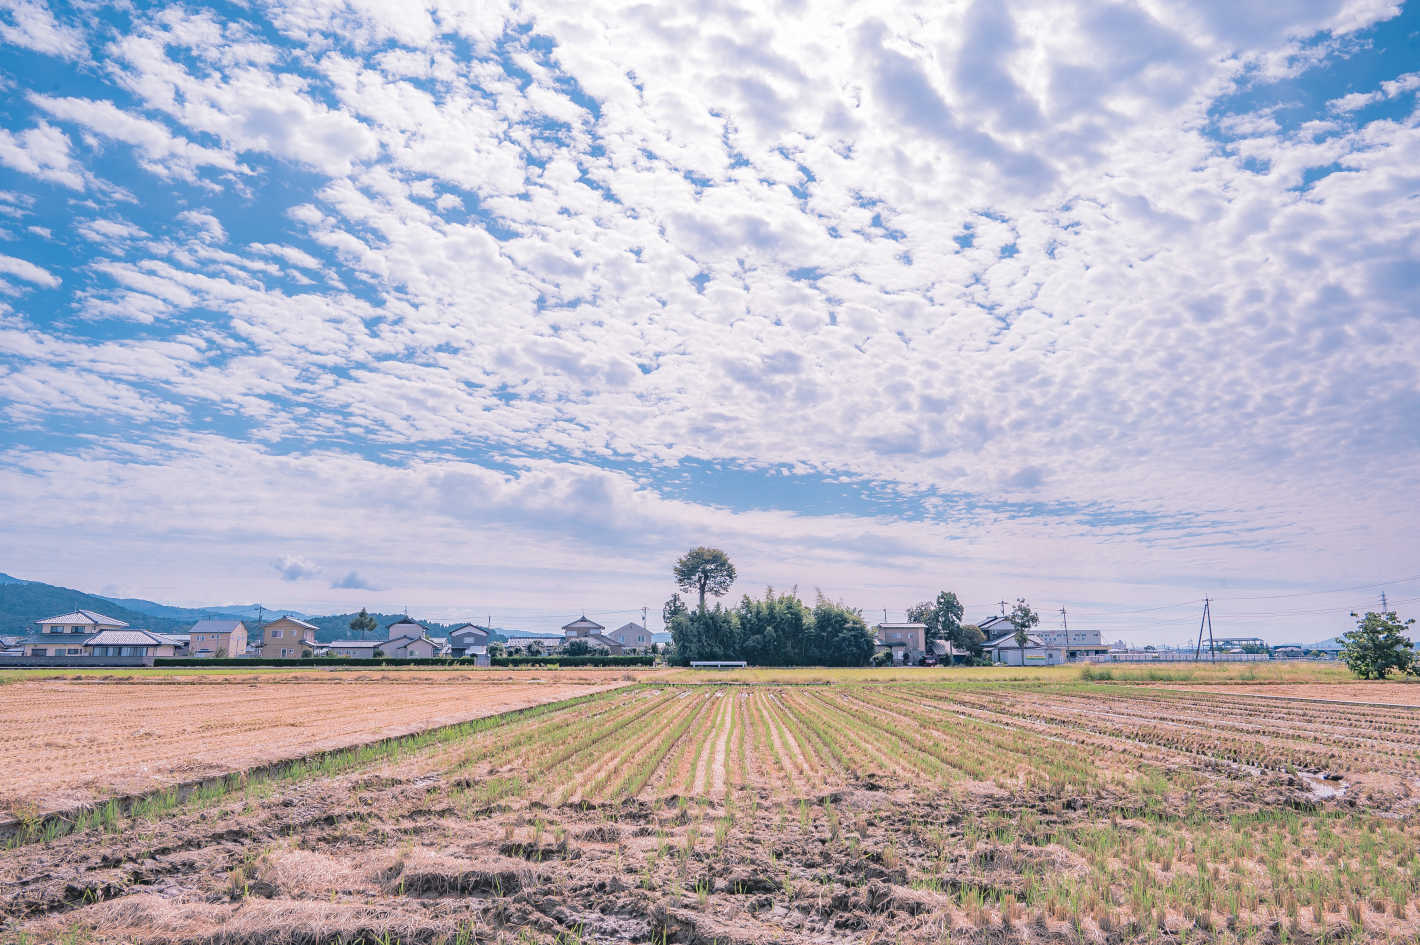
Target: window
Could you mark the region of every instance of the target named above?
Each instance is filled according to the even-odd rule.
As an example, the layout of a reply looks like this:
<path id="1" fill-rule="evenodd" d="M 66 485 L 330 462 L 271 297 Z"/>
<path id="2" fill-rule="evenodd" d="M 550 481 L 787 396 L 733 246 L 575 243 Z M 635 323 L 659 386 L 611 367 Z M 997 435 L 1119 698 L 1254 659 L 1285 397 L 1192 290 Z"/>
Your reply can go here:
<path id="1" fill-rule="evenodd" d="M 284 633 L 280 630 L 275 630 L 271 632 L 273 638 L 281 638 Z M 283 649 L 283 655 L 285 655 L 285 651 Z"/>

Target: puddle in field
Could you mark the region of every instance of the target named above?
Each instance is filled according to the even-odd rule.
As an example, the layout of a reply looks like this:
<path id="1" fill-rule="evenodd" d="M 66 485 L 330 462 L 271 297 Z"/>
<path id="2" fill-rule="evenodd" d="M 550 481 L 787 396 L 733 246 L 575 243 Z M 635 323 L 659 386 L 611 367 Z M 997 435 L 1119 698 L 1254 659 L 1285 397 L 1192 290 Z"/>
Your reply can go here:
<path id="1" fill-rule="evenodd" d="M 1297 774 L 1307 787 L 1311 796 L 1319 800 L 1329 800 L 1339 798 L 1345 795 L 1347 788 L 1345 781 L 1335 776 L 1329 778 L 1320 773 L 1303 771 L 1298 771 Z"/>

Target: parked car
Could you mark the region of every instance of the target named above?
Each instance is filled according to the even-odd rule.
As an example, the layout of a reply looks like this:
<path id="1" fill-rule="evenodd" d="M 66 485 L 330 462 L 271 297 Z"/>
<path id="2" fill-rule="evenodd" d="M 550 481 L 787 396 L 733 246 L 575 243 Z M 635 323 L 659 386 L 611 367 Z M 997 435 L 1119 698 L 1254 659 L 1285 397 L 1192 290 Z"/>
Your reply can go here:
<path id="1" fill-rule="evenodd" d="M 935 656 L 928 654 L 919 659 L 918 665 L 926 667 L 937 666 L 939 661 Z"/>

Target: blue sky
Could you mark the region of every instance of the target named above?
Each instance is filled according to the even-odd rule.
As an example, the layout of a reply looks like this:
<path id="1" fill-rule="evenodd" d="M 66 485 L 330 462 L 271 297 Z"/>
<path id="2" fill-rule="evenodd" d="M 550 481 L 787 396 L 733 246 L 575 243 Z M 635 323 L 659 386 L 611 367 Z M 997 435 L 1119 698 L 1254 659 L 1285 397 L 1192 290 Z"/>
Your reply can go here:
<path id="1" fill-rule="evenodd" d="M 1384 589 L 1402 611 L 1420 601 L 1416 500 L 1420 449 L 1420 226 L 1420 12 L 1389 2 L 1071 4 L 1015 2 L 682 9 L 618 5 L 203 4 L 100 8 L 0 0 L 0 534 L 10 574 L 178 603 L 260 599 L 316 611 L 367 606 L 549 629 L 583 610 L 617 620 L 664 601 L 672 558 L 690 544 L 721 544 L 740 565 L 739 593 L 795 586 L 889 615 L 949 587 L 980 617 L 1017 595 L 1129 640 L 1179 640 L 1196 631 L 1198 600 L 1211 593 L 1223 630 L 1305 640 L 1333 635 Z"/>

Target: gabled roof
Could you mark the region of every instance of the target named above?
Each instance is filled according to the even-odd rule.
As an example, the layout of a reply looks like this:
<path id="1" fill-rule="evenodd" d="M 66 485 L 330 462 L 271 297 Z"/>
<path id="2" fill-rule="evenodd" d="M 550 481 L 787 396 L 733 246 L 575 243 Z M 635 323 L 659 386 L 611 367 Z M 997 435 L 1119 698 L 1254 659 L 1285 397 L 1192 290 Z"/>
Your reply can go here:
<path id="1" fill-rule="evenodd" d="M 382 646 L 385 641 L 361 640 L 336 640 L 322 645 L 328 648 L 334 648 L 338 647 L 349 648 L 367 648 L 374 649 Z"/>
<path id="2" fill-rule="evenodd" d="M 319 629 L 314 625 L 288 615 L 283 616 L 264 625 L 263 629 L 271 627 L 277 624 L 286 623 L 293 624 L 305 629 L 315 631 Z"/>
<path id="3" fill-rule="evenodd" d="M 404 634 L 397 636 L 392 636 L 384 642 L 384 644 L 416 642 L 422 640 L 436 646 L 439 645 L 425 633 L 421 633 L 416 635 Z"/>
<path id="4" fill-rule="evenodd" d="M 150 646 L 175 645 L 172 641 L 150 631 L 138 629 L 128 630 L 107 630 L 101 631 L 85 641 L 85 645 L 124 646 Z"/>
<path id="5" fill-rule="evenodd" d="M 976 626 L 989 636 L 991 631 L 998 631 L 1004 626 L 1012 626 L 1009 618 L 1003 615 L 993 615 L 981 621 Z"/>
<path id="6" fill-rule="evenodd" d="M 1018 647 L 1015 637 L 1015 629 L 983 644 L 984 648 L 994 648 L 999 646 Z M 1040 648 L 1046 646 L 1038 636 L 1027 633 L 1026 648 Z"/>
<path id="7" fill-rule="evenodd" d="M 245 629 L 244 621 L 230 618 L 204 618 L 197 621 L 190 629 L 189 633 L 231 633 L 240 627 Z"/>
<path id="8" fill-rule="evenodd" d="M 449 632 L 450 637 L 456 635 L 479 634 L 486 636 L 491 635 L 491 631 L 487 628 L 471 623 L 465 623 L 452 628 Z"/>
<path id="9" fill-rule="evenodd" d="M 130 626 L 125 622 L 93 611 L 80 609 L 63 615 L 41 620 L 35 622 L 40 625 L 55 624 L 89 624 L 97 627 L 124 628 Z"/>
<path id="10" fill-rule="evenodd" d="M 604 626 L 588 618 L 584 614 L 577 619 L 562 627 L 563 630 L 577 630 L 600 631 L 605 629 Z"/>

